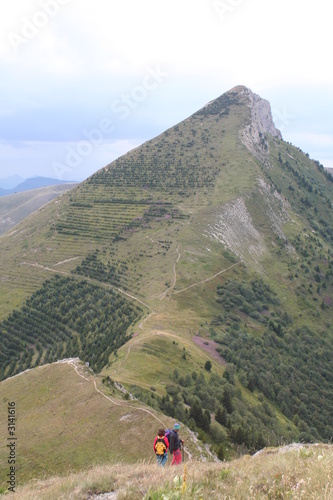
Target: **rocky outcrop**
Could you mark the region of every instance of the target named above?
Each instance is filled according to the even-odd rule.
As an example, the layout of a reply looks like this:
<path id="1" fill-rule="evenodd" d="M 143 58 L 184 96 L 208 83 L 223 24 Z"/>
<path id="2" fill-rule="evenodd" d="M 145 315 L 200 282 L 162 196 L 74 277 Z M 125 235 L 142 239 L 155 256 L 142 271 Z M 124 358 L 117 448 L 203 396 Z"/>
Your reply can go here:
<path id="1" fill-rule="evenodd" d="M 219 241 L 227 247 L 245 263 L 262 273 L 262 267 L 260 263 L 262 257 L 266 250 L 264 239 L 256 228 L 244 201 L 241 197 L 232 202 L 220 207 L 216 212 L 214 223 L 210 225 L 208 230 L 209 236 Z"/>
<path id="2" fill-rule="evenodd" d="M 275 137 L 278 139 L 282 139 L 281 133 L 275 126 L 272 116 L 270 104 L 268 101 L 255 94 L 247 87 L 237 87 L 240 96 L 244 96 L 247 100 L 250 108 L 250 122 L 241 130 L 240 135 L 242 141 L 249 151 L 255 155 L 259 159 L 264 162 L 266 161 L 269 154 L 269 149 L 266 137 L 268 135 Z"/>
<path id="3" fill-rule="evenodd" d="M 247 206 L 247 198 L 239 197 L 231 202 L 219 207 L 215 212 L 213 221 L 209 226 L 207 232 L 211 238 L 218 240 L 236 255 L 246 265 L 261 273 L 263 269 L 261 262 L 264 257 L 267 250 L 267 242 L 269 245 L 269 240 L 265 240 L 264 233 L 261 232 L 258 223 L 253 217 Z M 266 182 L 262 177 L 257 178 L 257 191 L 263 201 L 262 205 L 270 226 L 272 238 L 271 244 L 274 245 L 275 237 L 282 242 L 287 252 L 294 255 L 296 254 L 294 247 L 290 244 L 283 230 L 284 224 L 290 220 L 289 211 L 290 207 L 286 199 L 282 196 Z"/>

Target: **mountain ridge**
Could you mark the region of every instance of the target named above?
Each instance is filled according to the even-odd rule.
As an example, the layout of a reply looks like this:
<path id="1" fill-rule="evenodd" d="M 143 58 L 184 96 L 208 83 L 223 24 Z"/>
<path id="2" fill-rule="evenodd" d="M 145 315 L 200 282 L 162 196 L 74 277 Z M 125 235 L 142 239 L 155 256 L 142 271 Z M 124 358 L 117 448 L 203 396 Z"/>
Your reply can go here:
<path id="1" fill-rule="evenodd" d="M 17 185 L 21 183 L 25 180 L 24 178 L 18 175 L 14 174 L 5 178 L 0 178 L 0 188 L 5 189 L 11 189 L 15 187 Z"/>
<path id="2" fill-rule="evenodd" d="M 52 200 L 73 187 L 77 184 L 67 183 L 69 184 L 57 184 L 44 188 L 30 189 L 26 191 L 18 192 L 8 195 L 0 197 L 0 235 L 15 227 L 16 224 Z"/>
<path id="3" fill-rule="evenodd" d="M 319 162 L 312 161 L 298 148 L 285 142 L 272 124 L 270 108 L 246 87 L 239 86 L 212 101 L 188 118 L 98 171 L 78 186 L 18 225 L 16 232 L 0 239 L 2 257 L 1 309 L 2 378 L 6 378 L 23 369 L 77 355 L 105 380 L 116 381 L 149 406 L 183 422 L 213 445 L 215 453 L 231 452 L 233 446 L 242 445 L 252 452 L 265 445 L 278 443 L 282 435 L 288 441 L 329 440 L 332 434 L 328 401 L 331 393 L 332 363 L 328 356 L 333 342 L 331 329 L 332 307 L 332 183 Z M 193 337 L 218 347 L 224 363 L 196 344 Z M 132 321 L 129 327 L 124 319 L 131 314 Z"/>
<path id="4" fill-rule="evenodd" d="M 7 196 L 13 194 L 27 191 L 40 188 L 57 185 L 67 184 L 72 183 L 76 184 L 78 181 L 69 181 L 58 179 L 49 178 L 40 176 L 36 176 L 29 178 L 25 179 L 14 187 L 9 189 L 0 188 L 0 196 Z"/>

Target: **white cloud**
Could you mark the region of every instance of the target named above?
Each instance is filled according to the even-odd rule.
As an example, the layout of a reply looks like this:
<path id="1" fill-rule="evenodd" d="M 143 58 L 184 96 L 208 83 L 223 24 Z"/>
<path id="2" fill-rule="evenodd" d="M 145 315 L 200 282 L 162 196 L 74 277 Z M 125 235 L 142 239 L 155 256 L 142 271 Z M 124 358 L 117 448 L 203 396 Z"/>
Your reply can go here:
<path id="1" fill-rule="evenodd" d="M 39 72 L 50 71 L 71 74 L 78 71 L 82 74 L 92 71 L 115 75 L 137 73 L 147 64 L 161 63 L 178 76 L 204 73 L 208 75 L 232 77 L 234 81 L 254 87 L 275 83 L 328 82 L 333 80 L 333 70 L 329 63 L 330 31 L 330 18 L 325 0 L 315 2 L 296 0 L 290 2 L 283 0 L 273 3 L 262 0 L 224 0 L 219 3 L 231 6 L 221 20 L 216 7 L 216 0 L 170 0 L 166 3 L 153 0 L 116 0 L 112 1 L 68 0 L 66 5 L 59 6 L 57 15 L 50 17 L 44 27 L 36 29 L 36 34 L 27 45 L 21 46 L 22 59 L 5 43 L 12 58 L 26 67 L 39 67 Z M 27 0 L 10 3 L 5 16 L 1 17 L 0 25 L 2 33 L 22 34 L 25 19 L 32 23 L 37 12 L 41 12 L 41 1 L 57 3 L 61 0 Z"/>
<path id="2" fill-rule="evenodd" d="M 283 135 L 292 135 L 291 141 L 297 144 L 297 133 L 318 133 L 309 143 L 317 151 L 324 150 L 323 136 L 333 134 L 331 122 L 323 114 L 330 115 L 333 99 L 326 103 L 318 102 L 318 94 L 332 95 L 333 69 L 331 63 L 331 17 L 327 0 L 302 0 L 271 2 L 260 0 L 140 0 L 17 0 L 6 3 L 5 11 L 0 17 L 0 71 L 7 76 L 0 83 L 0 114 L 9 120 L 1 135 L 15 139 L 15 130 L 19 139 L 35 139 L 36 145 L 42 136 L 50 149 L 50 157 L 54 157 L 51 145 L 55 140 L 78 139 L 84 128 L 94 127 L 103 116 L 109 116 L 111 102 L 140 84 L 148 66 L 160 66 L 169 76 L 163 85 L 136 108 L 118 130 L 126 138 L 142 136 L 147 138 L 187 116 L 205 103 L 237 84 L 247 85 L 255 92 L 269 99 L 280 115 L 284 110 L 295 117 L 284 125 Z M 7 38 L 10 32 L 23 37 L 26 23 L 40 24 L 31 38 L 14 49 Z M 56 10 L 47 18 L 38 14 L 47 2 Z M 36 162 L 43 163 L 45 149 L 41 146 L 40 157 L 36 146 Z M 229 6 L 221 16 L 221 5 Z M 321 131 L 315 127 L 320 122 Z"/>

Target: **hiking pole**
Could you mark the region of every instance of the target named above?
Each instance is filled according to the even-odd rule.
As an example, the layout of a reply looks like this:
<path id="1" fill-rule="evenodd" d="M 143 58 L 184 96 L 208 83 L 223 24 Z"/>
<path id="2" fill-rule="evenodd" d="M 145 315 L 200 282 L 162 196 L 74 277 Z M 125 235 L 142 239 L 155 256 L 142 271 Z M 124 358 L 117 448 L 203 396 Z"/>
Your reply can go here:
<path id="1" fill-rule="evenodd" d="M 187 486 L 186 482 L 187 474 L 187 467 L 185 463 L 185 457 L 184 442 L 182 442 L 181 445 L 182 454 L 182 458 L 184 465 L 184 471 L 183 480 L 182 489 L 182 493 L 184 496 Z"/>

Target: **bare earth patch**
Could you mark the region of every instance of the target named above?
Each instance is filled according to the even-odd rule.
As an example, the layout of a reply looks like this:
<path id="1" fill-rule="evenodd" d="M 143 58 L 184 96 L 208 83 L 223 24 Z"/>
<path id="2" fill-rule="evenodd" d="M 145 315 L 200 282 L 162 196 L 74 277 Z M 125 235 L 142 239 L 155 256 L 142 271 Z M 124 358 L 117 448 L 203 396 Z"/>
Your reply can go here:
<path id="1" fill-rule="evenodd" d="M 220 346 L 217 342 L 203 338 L 199 336 L 193 336 L 192 339 L 196 345 L 197 345 L 204 350 L 209 353 L 211 357 L 217 361 L 222 365 L 225 365 L 226 363 L 225 359 L 219 354 L 217 350 Z"/>

